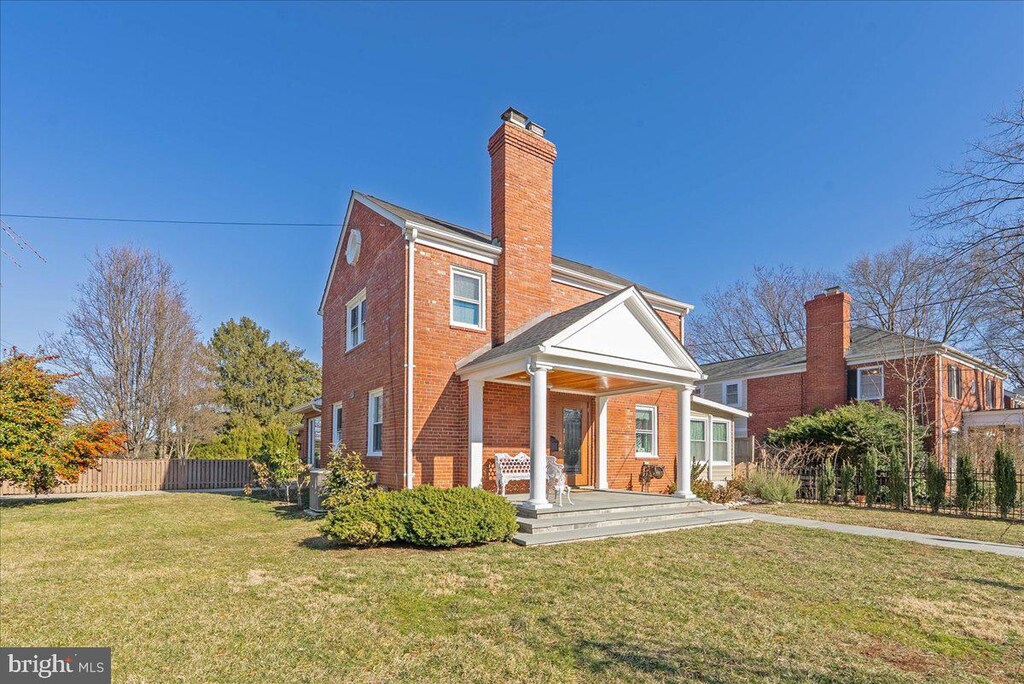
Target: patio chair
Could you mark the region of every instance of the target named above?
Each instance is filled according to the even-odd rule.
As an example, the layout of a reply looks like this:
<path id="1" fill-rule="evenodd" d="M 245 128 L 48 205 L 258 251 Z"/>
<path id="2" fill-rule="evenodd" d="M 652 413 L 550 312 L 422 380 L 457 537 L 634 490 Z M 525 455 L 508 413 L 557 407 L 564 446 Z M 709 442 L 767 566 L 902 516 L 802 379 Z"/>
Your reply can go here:
<path id="1" fill-rule="evenodd" d="M 570 493 L 570 488 L 567 483 L 565 471 L 563 465 L 559 463 L 555 457 L 549 455 L 547 458 L 546 475 L 547 485 L 553 487 L 558 499 L 558 506 L 562 507 L 562 496 L 565 495 L 570 505 L 573 505 Z"/>

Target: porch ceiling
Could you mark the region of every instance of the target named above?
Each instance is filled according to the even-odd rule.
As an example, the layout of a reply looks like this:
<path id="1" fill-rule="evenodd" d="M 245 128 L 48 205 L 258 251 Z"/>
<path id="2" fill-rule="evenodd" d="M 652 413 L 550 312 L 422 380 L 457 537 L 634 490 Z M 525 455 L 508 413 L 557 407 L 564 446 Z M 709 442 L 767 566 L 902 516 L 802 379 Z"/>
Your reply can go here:
<path id="1" fill-rule="evenodd" d="M 551 389 L 591 394 L 595 395 L 621 393 L 644 390 L 651 387 L 651 383 L 623 378 L 585 373 L 555 368 L 548 372 L 548 385 Z M 526 371 L 505 375 L 492 381 L 501 383 L 530 385 L 530 377 Z"/>

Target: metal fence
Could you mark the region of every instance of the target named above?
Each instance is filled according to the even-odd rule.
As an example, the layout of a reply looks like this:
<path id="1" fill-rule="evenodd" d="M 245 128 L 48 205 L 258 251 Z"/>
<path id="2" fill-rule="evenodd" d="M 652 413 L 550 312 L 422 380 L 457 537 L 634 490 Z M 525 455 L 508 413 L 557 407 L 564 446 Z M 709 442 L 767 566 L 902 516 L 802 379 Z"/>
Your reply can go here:
<path id="1" fill-rule="evenodd" d="M 128 459 L 102 458 L 99 468 L 85 471 L 76 483 L 61 485 L 52 490 L 54 494 L 69 494 L 107 492 L 199 490 L 241 488 L 253 481 L 254 475 L 248 459 Z M 32 494 L 31 490 L 4 481 L 0 487 L 0 495 L 21 495 Z"/>
<path id="2" fill-rule="evenodd" d="M 999 518 L 999 512 L 995 505 L 995 480 L 992 470 L 975 470 L 976 479 L 980 492 L 978 503 L 967 510 L 969 516 L 987 518 Z M 797 494 L 797 500 L 819 502 L 818 490 L 822 467 L 807 467 L 788 472 L 799 479 L 801 484 Z M 926 497 L 925 475 L 919 471 L 907 476 L 907 484 L 913 495 L 913 505 L 904 500 L 902 509 L 920 512 L 931 512 L 931 507 Z M 955 472 L 946 471 L 947 480 L 946 495 L 939 509 L 940 513 L 961 515 L 961 511 L 955 504 L 957 481 Z M 888 483 L 888 471 L 880 468 L 876 471 L 877 483 L 877 494 L 872 506 L 879 508 L 897 508 L 887 499 Z M 1008 519 L 1024 522 L 1024 472 L 1018 471 L 1016 477 L 1017 497 L 1015 506 L 1008 511 Z M 857 467 L 850 506 L 866 507 L 861 468 Z M 836 471 L 836 490 L 831 500 L 841 504 L 839 486 L 839 467 Z"/>

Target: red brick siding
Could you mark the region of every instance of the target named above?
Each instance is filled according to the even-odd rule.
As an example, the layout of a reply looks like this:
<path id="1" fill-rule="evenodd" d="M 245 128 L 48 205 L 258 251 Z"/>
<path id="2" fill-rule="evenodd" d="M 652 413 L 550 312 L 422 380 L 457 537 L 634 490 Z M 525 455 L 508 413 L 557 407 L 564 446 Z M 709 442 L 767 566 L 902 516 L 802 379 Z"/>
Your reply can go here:
<path id="1" fill-rule="evenodd" d="M 850 343 L 850 295 L 842 291 L 831 294 L 820 295 L 805 303 L 807 334 L 806 348 L 807 352 L 806 371 L 802 409 L 806 413 L 829 408 L 847 402 L 845 353 Z"/>
<path id="2" fill-rule="evenodd" d="M 761 439 L 769 430 L 781 427 L 792 417 L 802 414 L 804 403 L 803 393 L 804 389 L 804 373 L 801 372 L 747 380 L 746 388 L 747 396 L 747 410 L 753 414 L 748 420 L 748 434 Z"/>
<path id="3" fill-rule="evenodd" d="M 350 265 L 341 254 L 325 300 L 323 315 L 323 405 L 321 452 L 321 462 L 325 462 L 332 433 L 332 405 L 341 400 L 343 407 L 342 439 L 349 448 L 366 454 L 368 391 L 383 387 L 384 433 L 383 456 L 366 458 L 367 466 L 379 473 L 380 482 L 387 487 L 401 487 L 404 467 L 404 373 L 405 241 L 401 228 L 356 201 L 350 215 L 350 229 L 358 228 L 362 235 L 361 255 L 354 265 Z M 365 287 L 367 292 L 366 342 L 346 353 L 346 303 Z"/>

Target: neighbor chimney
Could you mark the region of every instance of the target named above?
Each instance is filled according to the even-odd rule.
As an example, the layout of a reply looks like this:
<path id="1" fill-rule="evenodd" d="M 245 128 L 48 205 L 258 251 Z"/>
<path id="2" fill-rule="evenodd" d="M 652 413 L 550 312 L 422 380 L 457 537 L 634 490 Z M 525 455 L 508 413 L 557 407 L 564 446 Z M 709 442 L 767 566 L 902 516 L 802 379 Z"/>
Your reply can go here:
<path id="1" fill-rule="evenodd" d="M 809 413 L 819 409 L 829 409 L 847 402 L 847 375 L 845 354 L 850 344 L 850 322 L 851 296 L 837 287 L 831 287 L 805 303 L 806 327 L 806 372 L 804 376 L 804 393 L 803 412 Z"/>
<path id="2" fill-rule="evenodd" d="M 504 343 L 508 334 L 540 315 L 551 310 L 552 207 L 552 178 L 556 149 L 553 143 L 544 138 L 544 129 L 517 110 L 510 108 L 501 115 L 502 123 L 489 140 L 488 149 L 491 159 L 491 194 L 492 236 L 503 246 L 493 278 L 493 337 L 496 344 Z"/>

